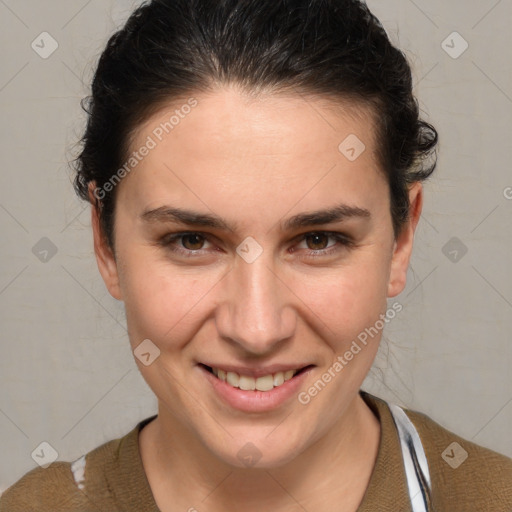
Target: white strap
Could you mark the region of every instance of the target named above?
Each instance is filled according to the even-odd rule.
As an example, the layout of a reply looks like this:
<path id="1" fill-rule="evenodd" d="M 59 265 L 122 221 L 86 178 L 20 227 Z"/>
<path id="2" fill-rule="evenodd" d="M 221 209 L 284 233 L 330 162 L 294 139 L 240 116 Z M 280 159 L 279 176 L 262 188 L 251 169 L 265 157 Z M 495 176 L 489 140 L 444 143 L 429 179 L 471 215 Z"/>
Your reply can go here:
<path id="1" fill-rule="evenodd" d="M 428 507 L 427 496 L 429 496 L 431 491 L 431 483 L 427 459 L 418 432 L 402 408 L 394 404 L 388 403 L 389 408 L 395 423 L 398 432 L 402 450 L 402 454 L 411 504 L 413 512 L 428 512 Z"/>
<path id="2" fill-rule="evenodd" d="M 80 490 L 84 489 L 86 457 L 85 454 L 78 459 L 74 461 L 71 465 L 71 469 L 76 484 Z"/>

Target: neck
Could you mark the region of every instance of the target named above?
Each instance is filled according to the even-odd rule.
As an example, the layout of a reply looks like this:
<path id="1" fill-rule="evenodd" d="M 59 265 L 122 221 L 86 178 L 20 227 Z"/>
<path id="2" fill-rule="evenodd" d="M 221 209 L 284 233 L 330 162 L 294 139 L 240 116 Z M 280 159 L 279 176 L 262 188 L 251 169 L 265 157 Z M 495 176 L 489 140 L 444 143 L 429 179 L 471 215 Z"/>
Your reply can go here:
<path id="1" fill-rule="evenodd" d="M 212 512 L 229 510 L 243 502 L 246 512 L 259 511 L 266 508 L 283 511 L 303 509 L 320 512 L 331 510 L 334 502 L 340 512 L 356 512 L 368 485 L 378 452 L 380 436 L 380 423 L 358 393 L 347 409 L 327 434 L 316 441 L 288 464 L 271 468 L 235 468 L 223 462 L 160 405 L 158 417 L 146 426 L 140 433 L 139 442 L 143 466 L 159 509 L 163 512 L 179 509 L 190 510 L 205 508 Z"/>

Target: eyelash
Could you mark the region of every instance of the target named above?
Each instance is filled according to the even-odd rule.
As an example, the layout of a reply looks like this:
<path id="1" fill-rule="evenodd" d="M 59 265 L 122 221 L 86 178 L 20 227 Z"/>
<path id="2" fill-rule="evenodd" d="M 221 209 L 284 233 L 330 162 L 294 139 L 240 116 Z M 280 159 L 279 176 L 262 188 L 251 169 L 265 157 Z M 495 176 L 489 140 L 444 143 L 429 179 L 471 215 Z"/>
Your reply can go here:
<path id="1" fill-rule="evenodd" d="M 327 249 L 313 250 L 309 250 L 310 254 L 305 257 L 310 258 L 315 258 L 328 256 L 340 250 L 339 245 L 349 249 L 355 246 L 354 242 L 340 232 L 318 231 L 313 231 L 301 235 L 299 242 L 303 241 L 306 237 L 314 235 L 323 235 L 336 240 L 338 244 Z M 199 232 L 178 232 L 180 233 L 168 234 L 160 239 L 159 244 L 171 251 L 187 258 L 200 257 L 202 249 L 196 250 L 187 250 L 178 248 L 174 246 L 175 242 L 187 236 L 195 235 L 199 236 L 207 241 L 210 241 L 207 234 Z"/>

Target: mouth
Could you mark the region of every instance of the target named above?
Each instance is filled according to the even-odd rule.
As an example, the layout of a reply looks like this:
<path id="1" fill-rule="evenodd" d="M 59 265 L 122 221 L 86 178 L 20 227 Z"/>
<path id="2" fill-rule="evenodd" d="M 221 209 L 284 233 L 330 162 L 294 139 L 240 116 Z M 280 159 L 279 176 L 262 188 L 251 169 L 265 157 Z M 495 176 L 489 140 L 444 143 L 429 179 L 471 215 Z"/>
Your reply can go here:
<path id="1" fill-rule="evenodd" d="M 233 388 L 246 391 L 254 391 L 267 392 L 280 387 L 285 383 L 298 377 L 298 376 L 311 369 L 315 365 L 308 365 L 300 368 L 283 371 L 279 371 L 256 377 L 254 376 L 241 374 L 236 372 L 223 370 L 224 369 L 209 366 L 199 362 L 200 366 L 211 374 L 217 379 L 227 384 Z"/>

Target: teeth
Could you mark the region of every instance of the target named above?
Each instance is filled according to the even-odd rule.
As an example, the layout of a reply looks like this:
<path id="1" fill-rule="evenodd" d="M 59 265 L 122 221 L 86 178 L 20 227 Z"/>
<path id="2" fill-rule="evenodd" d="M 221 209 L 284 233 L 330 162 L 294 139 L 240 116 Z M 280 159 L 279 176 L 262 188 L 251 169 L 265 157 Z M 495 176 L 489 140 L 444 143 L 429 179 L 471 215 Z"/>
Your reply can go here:
<path id="1" fill-rule="evenodd" d="M 259 378 L 255 380 L 255 388 L 260 391 L 267 391 L 272 390 L 274 386 L 273 381 L 274 379 L 272 375 L 268 375 Z"/>
<path id="2" fill-rule="evenodd" d="M 283 372 L 279 372 L 256 378 L 250 376 L 240 375 L 234 372 L 225 372 L 224 370 L 216 368 L 212 368 L 214 375 L 221 380 L 226 382 L 233 387 L 243 390 L 252 390 L 267 391 L 271 390 L 275 387 L 282 385 L 286 381 L 291 379 L 300 369 L 290 370 Z"/>
<path id="3" fill-rule="evenodd" d="M 273 380 L 273 384 L 274 386 L 278 386 L 284 383 L 284 376 L 283 372 L 279 372 L 275 374 Z"/>
<path id="4" fill-rule="evenodd" d="M 233 386 L 234 387 L 238 387 L 239 385 L 239 380 L 240 378 L 238 374 L 231 372 L 227 372 L 226 378 L 226 382 Z"/>
<path id="5" fill-rule="evenodd" d="M 238 387 L 243 390 L 255 390 L 256 388 L 256 380 L 253 378 L 249 376 L 240 376 L 238 383 Z M 261 379 L 256 379 L 259 380 Z"/>
<path id="6" fill-rule="evenodd" d="M 284 379 L 285 381 L 291 379 L 297 370 L 291 370 L 284 372 Z"/>

